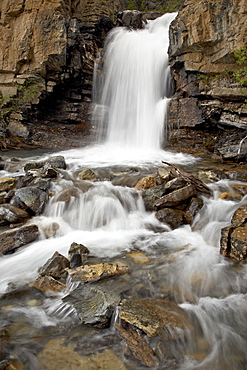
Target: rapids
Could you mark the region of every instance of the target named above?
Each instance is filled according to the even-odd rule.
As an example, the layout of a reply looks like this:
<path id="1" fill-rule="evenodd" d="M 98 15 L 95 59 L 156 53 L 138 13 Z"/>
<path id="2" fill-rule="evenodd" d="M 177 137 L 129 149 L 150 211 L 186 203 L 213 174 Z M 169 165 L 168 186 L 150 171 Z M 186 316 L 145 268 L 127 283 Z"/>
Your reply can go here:
<path id="1" fill-rule="evenodd" d="M 154 213 L 146 211 L 140 192 L 130 187 L 113 185 L 110 180 L 97 182 L 85 193 L 78 188 L 79 196 L 67 203 L 56 201 L 57 196 L 65 189 L 74 188 L 78 172 L 85 168 L 106 169 L 114 174 L 129 174 L 133 170 L 144 175 L 155 173 L 162 160 L 186 166 L 196 172 L 196 167 L 200 161 L 191 156 L 162 151 L 163 123 L 170 94 L 169 71 L 166 53 L 168 46 L 168 27 L 175 14 L 171 14 L 149 23 L 144 31 L 130 31 L 120 28 L 112 31 L 107 41 L 104 59 L 104 79 L 97 82 L 102 89 L 96 98 L 93 121 L 106 141 L 87 148 L 60 152 L 65 158 L 68 169 L 61 172 L 59 181 L 53 182 L 51 190 L 52 195 L 42 215 L 33 218 L 32 222 L 38 224 L 42 234 L 38 241 L 20 249 L 12 255 L 0 256 L 0 292 L 8 294 L 1 301 L 1 327 L 11 327 L 11 356 L 24 364 L 26 369 L 41 369 L 39 353 L 47 342 L 56 338 L 62 338 L 68 346 L 72 345 L 81 356 L 90 356 L 108 349 L 112 350 L 129 370 L 145 368 L 128 353 L 112 324 L 111 328 L 101 330 L 85 326 L 80 323 L 74 310 L 62 302 L 63 293 L 52 293 L 44 295 L 30 292 L 25 284 L 32 283 L 38 275 L 38 270 L 56 250 L 66 256 L 72 242 L 82 243 L 88 247 L 95 261 L 119 261 L 126 264 L 126 253 L 133 250 L 139 250 L 149 257 L 149 263 L 145 265 L 131 264 L 131 273 L 122 281 L 129 293 L 138 297 L 142 294 L 152 298 L 169 298 L 174 300 L 188 313 L 190 324 L 183 339 L 167 341 L 166 336 L 148 339 L 150 345 L 158 355 L 159 363 L 155 369 L 243 370 L 247 368 L 247 265 L 235 264 L 219 254 L 221 229 L 230 224 L 232 214 L 238 207 L 247 205 L 246 196 L 242 201 L 218 199 L 219 192 L 230 191 L 230 186 L 235 181 L 225 180 L 210 184 L 212 196 L 203 198 L 204 205 L 191 226 L 187 225 L 171 230 L 156 219 Z M 62 365 L 59 357 L 64 353 L 60 346 L 46 358 L 44 352 L 45 369 L 78 369 L 83 367 L 71 367 L 69 357 Z M 46 238 L 43 232 L 45 226 L 55 222 L 60 226 L 55 237 Z M 18 176 L 23 173 L 20 169 L 15 172 L 0 171 L 1 176 Z M 31 158 L 20 158 L 20 168 Z M 104 367 L 90 365 L 89 369 L 100 369 Z M 42 160 L 47 156 L 43 155 L 32 159 Z M 131 59 L 131 51 L 134 47 L 134 59 Z M 74 285 L 68 285 L 68 291 L 74 289 Z M 117 310 L 113 322 L 118 320 Z M 19 293 L 14 293 L 17 287 Z"/>

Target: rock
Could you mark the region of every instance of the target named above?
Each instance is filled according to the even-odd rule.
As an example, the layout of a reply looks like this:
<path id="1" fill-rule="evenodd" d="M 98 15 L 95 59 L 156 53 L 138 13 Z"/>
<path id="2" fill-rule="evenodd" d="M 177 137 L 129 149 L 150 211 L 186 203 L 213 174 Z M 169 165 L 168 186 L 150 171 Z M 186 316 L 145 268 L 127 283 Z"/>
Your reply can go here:
<path id="1" fill-rule="evenodd" d="M 120 26 L 136 29 L 141 29 L 142 27 L 142 14 L 140 11 L 136 10 L 125 10 L 119 14 L 118 15 L 118 22 Z"/>
<path id="2" fill-rule="evenodd" d="M 58 370 L 56 369 L 66 370 L 70 369 L 77 370 L 85 369 L 90 370 L 127 370 L 123 362 L 116 356 L 112 350 L 108 349 L 98 352 L 93 353 L 89 356 L 82 356 L 75 351 L 73 345 L 66 346 L 64 338 L 57 338 L 51 340 L 46 343 L 43 349 L 39 353 L 37 357 L 39 366 L 44 370 Z"/>
<path id="3" fill-rule="evenodd" d="M 156 336 L 166 328 L 169 337 L 174 339 L 181 338 L 183 334 L 178 328 L 185 330 L 188 324 L 188 319 L 186 313 L 172 301 L 159 299 L 142 298 L 140 299 L 135 299 L 125 300 L 120 307 L 120 318 L 142 330 L 146 333 L 148 337 Z"/>
<path id="4" fill-rule="evenodd" d="M 32 215 L 37 215 L 41 213 L 44 207 L 47 200 L 48 200 L 48 196 L 47 193 L 38 188 L 34 187 L 26 187 L 17 190 L 13 199 L 13 203 L 23 209 L 30 213 Z"/>
<path id="5" fill-rule="evenodd" d="M 43 226 L 42 230 L 47 238 L 48 238 L 52 237 L 56 235 L 56 231 L 60 228 L 59 224 L 55 222 L 53 222 L 47 225 Z"/>
<path id="6" fill-rule="evenodd" d="M 4 203 L 5 197 L 7 196 L 7 192 L 3 191 L 5 192 L 1 192 L 0 195 L 0 204 Z"/>
<path id="7" fill-rule="evenodd" d="M 68 270 L 68 273 L 70 277 L 72 282 L 74 282 L 78 281 L 83 283 L 88 282 L 97 281 L 108 277 L 120 275 L 125 273 L 129 271 L 127 266 L 122 266 L 117 264 L 99 263 L 101 264 L 91 265 L 86 265 L 78 267 L 77 268 Z"/>
<path id="8" fill-rule="evenodd" d="M 164 209 L 160 209 L 155 215 L 158 220 L 168 225 L 173 229 L 174 229 L 180 226 L 184 223 L 188 223 L 186 221 L 185 212 L 184 212 L 180 210 L 168 208 L 162 208 Z"/>
<path id="9" fill-rule="evenodd" d="M 38 289 L 43 292 L 48 291 L 59 292 L 66 289 L 66 285 L 58 281 L 51 276 L 39 276 L 32 285 L 34 288 Z"/>
<path id="10" fill-rule="evenodd" d="M 55 199 L 56 202 L 61 202 L 70 203 L 68 202 L 72 199 L 70 198 L 77 198 L 79 196 L 79 192 L 78 189 L 64 189 Z"/>
<path id="11" fill-rule="evenodd" d="M 150 264 L 151 261 L 150 260 L 142 251 L 136 251 L 134 250 L 127 253 L 126 252 L 126 257 L 130 257 L 135 263 L 141 265 L 145 265 Z"/>
<path id="12" fill-rule="evenodd" d="M 78 174 L 78 178 L 81 180 L 85 180 L 94 181 L 97 179 L 97 176 L 95 172 L 91 169 L 85 169 Z"/>
<path id="13" fill-rule="evenodd" d="M 156 187 L 157 183 L 155 178 L 151 176 L 147 176 L 149 177 L 145 177 L 139 180 L 135 186 L 135 189 L 140 190 L 145 190 L 154 187 Z"/>
<path id="14" fill-rule="evenodd" d="M 15 184 L 16 184 L 16 180 L 15 178 L 7 177 L 4 177 L 0 178 L 0 191 L 6 191 L 14 188 Z"/>
<path id="15" fill-rule="evenodd" d="M 87 247 L 86 247 L 82 244 L 80 244 L 73 242 L 70 247 L 68 252 L 70 259 L 70 268 L 73 269 L 80 266 L 85 263 L 85 262 L 88 258 L 88 255 L 90 252 Z"/>
<path id="16" fill-rule="evenodd" d="M 159 179 L 160 179 L 161 183 L 166 183 L 173 178 L 175 177 L 172 174 L 170 169 L 162 167 L 159 167 L 157 171 Z"/>
<path id="17" fill-rule="evenodd" d="M 10 344 L 10 337 L 9 333 L 8 328 L 5 327 L 1 327 L 0 330 L 0 359 L 3 359 L 6 355 L 7 350 Z"/>
<path id="18" fill-rule="evenodd" d="M 50 276 L 56 279 L 60 277 L 66 270 L 69 266 L 70 264 L 68 259 L 56 251 L 51 258 L 47 260 L 47 261 L 38 271 L 41 276 Z"/>
<path id="19" fill-rule="evenodd" d="M 39 235 L 39 231 L 37 226 L 33 224 L 29 225 L 27 225 L 7 231 L 0 233 L 0 253 L 4 254 L 8 254 L 13 252 L 17 249 L 32 242 L 36 240 Z"/>
<path id="20" fill-rule="evenodd" d="M 164 185 L 164 190 L 165 188 L 166 193 L 168 193 L 174 190 L 177 190 L 189 184 L 187 182 L 184 178 L 180 177 L 177 177 L 169 181 Z"/>
<path id="21" fill-rule="evenodd" d="M 232 218 L 231 226 L 222 229 L 221 233 L 220 248 L 220 253 L 225 256 L 231 258 L 240 262 L 240 261 L 247 262 L 247 207 L 241 207 L 236 210 Z"/>
<path id="22" fill-rule="evenodd" d="M 155 202 L 154 207 L 158 210 L 162 208 L 168 207 L 172 207 L 176 206 L 183 201 L 193 196 L 197 193 L 196 188 L 194 185 L 191 184 L 184 187 L 174 191 L 168 194 L 163 196 Z"/>
<path id="23" fill-rule="evenodd" d="M 43 168 L 45 166 L 50 166 L 55 168 L 56 169 L 66 169 L 66 164 L 65 160 L 63 156 L 53 156 L 55 157 L 50 157 L 50 158 L 44 161 L 36 162 L 30 162 L 26 163 L 24 167 L 24 171 L 27 172 L 31 170 L 35 170 Z"/>
<path id="24" fill-rule="evenodd" d="M 109 326 L 110 321 L 113 313 L 115 309 L 118 305 L 120 301 L 120 295 L 113 291 L 108 291 L 101 286 L 95 286 L 91 285 L 81 285 L 63 298 L 63 301 L 71 305 L 75 308 L 78 315 L 80 319 L 84 324 L 88 324 L 96 326 L 101 328 Z"/>
<path id="25" fill-rule="evenodd" d="M 154 368 L 154 367 L 158 366 L 159 363 L 153 351 L 144 339 L 137 333 L 138 332 L 129 326 L 125 325 L 124 324 L 123 320 L 122 322 L 115 325 L 121 336 L 125 339 L 127 344 L 136 359 L 137 358 L 141 363 L 141 364 L 145 366 Z"/>
<path id="26" fill-rule="evenodd" d="M 193 197 L 191 200 L 189 205 L 187 209 L 186 208 L 186 213 L 190 215 L 191 219 L 192 220 L 193 220 L 197 212 L 202 208 L 203 204 L 203 200 L 201 198 Z"/>
<path id="27" fill-rule="evenodd" d="M 4 205 L 0 205 L 0 224 L 3 220 L 8 222 L 9 223 L 18 223 L 23 221 L 29 218 L 30 217 L 28 213 L 25 211 L 11 204 L 2 204 Z"/>
<path id="28" fill-rule="evenodd" d="M 160 199 L 165 193 L 165 190 L 163 185 L 159 185 L 146 190 L 142 193 L 142 195 L 146 210 L 150 211 L 154 211 L 156 207 L 155 205 L 156 201 Z"/>

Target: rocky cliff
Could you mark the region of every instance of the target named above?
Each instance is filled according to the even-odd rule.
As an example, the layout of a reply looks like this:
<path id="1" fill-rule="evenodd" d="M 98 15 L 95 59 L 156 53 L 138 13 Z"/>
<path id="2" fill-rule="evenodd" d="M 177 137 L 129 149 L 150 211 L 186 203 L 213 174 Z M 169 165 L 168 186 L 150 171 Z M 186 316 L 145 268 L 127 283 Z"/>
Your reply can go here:
<path id="1" fill-rule="evenodd" d="M 119 0 L 110 0 L 104 1 L 92 0 L 4 0 L 0 4 L 0 37 L 1 41 L 0 58 L 0 99 L 1 117 L 0 132 L 1 142 L 0 147 L 11 146 L 16 147 L 25 145 L 50 147 L 75 145 L 68 140 L 76 133 L 86 135 L 89 123 L 94 60 L 98 49 L 102 47 L 105 35 L 113 26 L 114 16 L 121 6 Z"/>
<path id="2" fill-rule="evenodd" d="M 174 128 L 179 125 L 180 131 L 174 130 L 171 137 L 174 145 L 182 141 L 189 146 L 194 145 L 195 151 L 199 151 L 203 148 L 213 151 L 226 159 L 236 157 L 240 141 L 247 133 L 247 107 L 244 103 L 247 95 L 247 86 L 239 83 L 235 75 L 241 66 L 237 63 L 236 50 L 243 50 L 246 56 L 244 61 L 247 61 L 246 49 L 247 41 L 247 29 L 246 24 L 247 4 L 245 0 L 206 0 L 201 1 L 195 0 L 187 0 L 176 18 L 173 22 L 170 29 L 170 59 L 174 83 L 175 93 L 170 105 L 169 122 Z"/>

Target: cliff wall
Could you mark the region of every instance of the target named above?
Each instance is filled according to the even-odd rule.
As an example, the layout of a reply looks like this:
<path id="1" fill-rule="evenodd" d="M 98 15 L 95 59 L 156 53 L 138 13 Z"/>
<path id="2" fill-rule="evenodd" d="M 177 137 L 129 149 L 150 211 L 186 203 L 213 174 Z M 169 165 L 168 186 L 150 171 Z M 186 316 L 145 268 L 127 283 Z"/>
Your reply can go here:
<path id="1" fill-rule="evenodd" d="M 175 93 L 170 105 L 169 122 L 173 127 L 180 126 L 180 132 L 174 131 L 171 137 L 176 145 L 176 141 L 187 140 L 189 145 L 200 136 L 198 143 L 217 153 L 221 154 L 218 146 L 222 145 L 222 136 L 228 143 L 237 144 L 246 135 L 247 125 L 247 107 L 244 103 L 247 95 L 247 86 L 239 84 L 235 76 L 236 71 L 242 67 L 237 62 L 235 51 L 247 46 L 247 28 L 246 24 L 247 8 L 247 2 L 243 0 L 186 0 L 183 7 L 172 24 L 170 30 L 170 60 L 174 84 Z M 199 135 L 200 130 L 213 133 L 204 137 Z"/>
<path id="2" fill-rule="evenodd" d="M 1 142 L 0 147 L 16 147 L 25 145 L 50 147 L 75 145 L 67 139 L 76 132 L 86 134 L 89 123 L 94 60 L 98 49 L 102 47 L 106 33 L 113 27 L 114 16 L 121 7 L 119 0 L 100 1 L 96 0 L 3 0 L 0 4 L 0 37 L 1 41 L 0 56 L 0 103 L 1 113 L 0 134 Z"/>

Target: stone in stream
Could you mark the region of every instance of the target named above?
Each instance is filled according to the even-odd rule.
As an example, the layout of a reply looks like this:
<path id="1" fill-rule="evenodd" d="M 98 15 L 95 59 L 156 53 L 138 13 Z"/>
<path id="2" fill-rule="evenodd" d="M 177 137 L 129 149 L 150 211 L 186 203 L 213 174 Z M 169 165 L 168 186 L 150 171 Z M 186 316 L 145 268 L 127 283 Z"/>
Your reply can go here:
<path id="1" fill-rule="evenodd" d="M 50 158 L 44 161 L 38 162 L 28 162 L 24 167 L 24 171 L 26 172 L 30 170 L 35 170 L 40 169 L 46 165 L 52 166 L 52 167 L 60 169 L 66 169 L 66 164 L 65 160 L 63 156 L 53 156 L 55 157 L 50 157 Z"/>
<path id="2" fill-rule="evenodd" d="M 183 201 L 195 195 L 196 195 L 197 191 L 195 186 L 192 184 L 190 184 L 177 190 L 175 190 L 168 194 L 166 194 L 159 199 L 154 204 L 157 210 L 167 207 L 172 207 L 176 206 Z"/>
<path id="3" fill-rule="evenodd" d="M 17 223 L 25 221 L 29 218 L 30 218 L 30 215 L 25 211 L 11 204 L 3 204 L 1 205 L 0 206 L 0 225 L 2 221 L 4 221 L 10 223 Z"/>
<path id="4" fill-rule="evenodd" d="M 60 202 L 69 203 L 72 198 L 78 198 L 79 194 L 79 193 L 78 189 L 65 189 L 60 193 L 59 193 L 55 199 L 55 202 Z"/>
<path id="5" fill-rule="evenodd" d="M 97 178 L 97 174 L 91 169 L 85 169 L 78 174 L 78 178 L 82 180 L 95 181 Z"/>
<path id="6" fill-rule="evenodd" d="M 74 269 L 69 269 L 68 272 L 72 282 L 76 282 L 77 281 L 82 283 L 89 282 L 97 281 L 108 277 L 120 275 L 128 272 L 128 267 L 126 266 L 115 264 L 104 263 L 101 263 L 93 265 L 88 265 L 80 266 Z"/>
<path id="7" fill-rule="evenodd" d="M 140 334 L 130 326 L 128 325 L 122 320 L 121 323 L 117 323 L 115 326 L 119 332 L 120 334 L 125 340 L 127 344 L 136 359 L 137 358 L 144 366 L 151 367 L 155 368 L 154 367 L 158 366 L 159 363 L 153 351 L 146 341 L 142 338 Z"/>
<path id="8" fill-rule="evenodd" d="M 39 290 L 44 292 L 47 291 L 59 292 L 66 289 L 66 285 L 53 278 L 52 276 L 47 276 L 39 276 L 32 285 L 34 288 L 39 289 Z"/>
<path id="9" fill-rule="evenodd" d="M 188 223 L 186 219 L 185 212 L 182 211 L 177 209 L 167 208 L 162 208 L 164 209 L 160 209 L 155 215 L 158 220 L 168 225 L 173 229 L 175 229 L 185 223 Z"/>
<path id="10" fill-rule="evenodd" d="M 163 185 L 158 185 L 158 186 L 150 188 L 144 191 L 142 195 L 144 201 L 145 207 L 148 211 L 154 211 L 155 209 L 155 202 L 161 198 L 165 193 L 166 192 Z"/>
<path id="11" fill-rule="evenodd" d="M 15 193 L 15 195 L 12 201 L 14 205 L 16 205 L 25 210 L 32 215 L 37 215 L 41 213 L 44 207 L 47 200 L 48 200 L 48 196 L 46 192 L 36 187 L 26 187 L 24 188 L 18 189 Z"/>
<path id="12" fill-rule="evenodd" d="M 145 298 L 139 299 L 130 299 L 123 301 L 122 306 L 121 304 L 119 317 L 130 324 L 135 326 L 143 331 L 150 337 L 158 335 L 165 330 L 169 339 L 177 339 L 184 336 L 184 330 L 190 326 L 186 313 L 175 303 L 169 300 Z"/>
<path id="13" fill-rule="evenodd" d="M 0 191 L 6 191 L 14 188 L 14 187 L 16 183 L 16 179 L 11 177 L 3 177 L 1 178 L 0 179 Z"/>
<path id="14" fill-rule="evenodd" d="M 156 184 L 156 179 L 152 176 L 148 176 L 139 180 L 135 186 L 135 189 L 139 190 L 143 190 L 151 188 L 156 187 L 157 183 Z"/>
<path id="15" fill-rule="evenodd" d="M 85 262 L 88 258 L 88 255 L 90 252 L 87 247 L 82 244 L 80 244 L 73 242 L 70 247 L 68 253 L 68 254 L 70 258 L 70 268 L 72 269 L 80 266 L 85 263 Z"/>
<path id="16" fill-rule="evenodd" d="M 0 233 L 0 254 L 6 254 L 14 252 L 17 249 L 36 240 L 39 235 L 39 231 L 37 225 L 31 224 L 32 225 L 27 225 Z"/>
<path id="17" fill-rule="evenodd" d="M 38 271 L 41 276 L 50 276 L 56 279 L 62 276 L 63 274 L 70 265 L 69 260 L 58 252 L 55 252 L 51 258 L 47 260 L 47 261 Z"/>
<path id="18" fill-rule="evenodd" d="M 246 262 L 247 260 L 247 207 L 241 207 L 236 210 L 232 218 L 231 225 L 222 229 L 221 234 L 220 249 L 220 253 L 225 256 L 234 259 L 234 260 Z"/>

